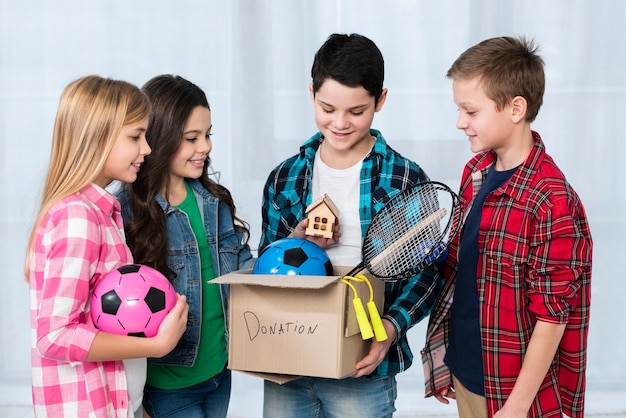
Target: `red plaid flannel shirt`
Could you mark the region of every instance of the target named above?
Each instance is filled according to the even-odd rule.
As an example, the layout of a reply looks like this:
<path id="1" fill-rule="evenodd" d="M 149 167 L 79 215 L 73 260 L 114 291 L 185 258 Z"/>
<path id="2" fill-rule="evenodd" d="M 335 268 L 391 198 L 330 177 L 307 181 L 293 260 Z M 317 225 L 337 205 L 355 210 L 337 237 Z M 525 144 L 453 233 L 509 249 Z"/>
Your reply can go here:
<path id="1" fill-rule="evenodd" d="M 584 208 L 578 197 L 550 156 L 546 154 L 544 144 L 534 131 L 535 145 L 529 156 L 505 185 L 488 196 L 484 203 L 479 234 L 479 256 L 477 274 L 486 397 L 489 417 L 501 408 L 511 392 L 519 374 L 526 349 L 537 320 L 553 323 L 566 323 L 566 329 L 550 368 L 530 409 L 529 417 L 561 417 L 562 412 L 574 418 L 583 417 L 586 363 L 586 351 L 590 308 L 592 241 Z M 446 281 L 430 316 L 425 347 L 422 351 L 427 397 L 452 385 L 450 373 L 443 361 L 448 336 L 450 308 L 453 301 L 459 240 L 459 235 L 450 246 L 450 254 L 442 269 Z M 477 155 L 466 165 L 461 182 L 460 194 L 465 214 L 469 212 L 473 199 L 481 186 L 487 170 L 495 161 L 495 153 L 486 152 Z"/>

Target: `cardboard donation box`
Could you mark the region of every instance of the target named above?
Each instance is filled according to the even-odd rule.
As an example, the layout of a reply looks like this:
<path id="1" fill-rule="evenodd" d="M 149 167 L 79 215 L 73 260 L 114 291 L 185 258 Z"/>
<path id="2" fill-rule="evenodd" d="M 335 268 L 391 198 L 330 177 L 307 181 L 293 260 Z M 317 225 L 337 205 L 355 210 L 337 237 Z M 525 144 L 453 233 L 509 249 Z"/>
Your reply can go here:
<path id="1" fill-rule="evenodd" d="M 238 271 L 216 278 L 212 283 L 229 283 L 229 369 L 258 374 L 271 374 L 341 378 L 351 375 L 356 371 L 355 364 L 368 353 L 372 340 L 362 338 L 353 305 L 354 291 L 340 279 L 350 271 L 351 267 L 334 267 L 335 276 L 295 276 L 251 274 L 251 270 Z M 384 282 L 367 275 L 373 288 L 373 295 L 378 311 L 382 314 L 384 295 Z M 364 305 L 370 300 L 370 292 L 367 283 L 351 281 Z"/>

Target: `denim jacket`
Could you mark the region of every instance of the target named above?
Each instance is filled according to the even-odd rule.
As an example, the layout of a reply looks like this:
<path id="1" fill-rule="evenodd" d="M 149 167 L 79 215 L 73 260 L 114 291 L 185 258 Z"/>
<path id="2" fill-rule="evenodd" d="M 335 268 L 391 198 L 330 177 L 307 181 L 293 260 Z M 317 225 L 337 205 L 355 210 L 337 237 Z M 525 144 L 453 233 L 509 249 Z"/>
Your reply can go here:
<path id="1" fill-rule="evenodd" d="M 186 214 L 177 208 L 170 206 L 161 195 L 157 195 L 156 199 L 166 215 L 166 227 L 169 247 L 168 266 L 177 275 L 171 282 L 178 293 L 186 295 L 189 309 L 187 328 L 174 350 L 162 358 L 150 358 L 149 362 L 158 364 L 192 366 L 196 358 L 200 337 L 202 310 L 202 291 L 200 279 L 201 272 L 199 251 L 196 239 Z M 233 271 L 251 267 L 253 258 L 248 245 L 243 243 L 242 233 L 235 231 L 233 218 L 227 205 L 211 194 L 196 180 L 187 180 L 194 192 L 203 221 L 206 238 L 211 254 L 216 277 L 227 274 Z M 127 225 L 132 218 L 132 209 L 126 188 L 118 196 L 122 209 L 122 215 Z M 226 329 L 225 338 L 228 343 L 228 289 L 227 285 L 219 285 Z"/>

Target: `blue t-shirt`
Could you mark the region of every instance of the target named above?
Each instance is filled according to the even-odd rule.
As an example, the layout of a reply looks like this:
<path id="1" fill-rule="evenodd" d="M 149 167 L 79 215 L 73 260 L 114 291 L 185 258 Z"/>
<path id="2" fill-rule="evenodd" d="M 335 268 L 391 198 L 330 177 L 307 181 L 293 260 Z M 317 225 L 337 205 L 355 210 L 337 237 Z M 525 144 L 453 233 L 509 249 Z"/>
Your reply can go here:
<path id="1" fill-rule="evenodd" d="M 479 306 L 477 287 L 478 241 L 478 235 L 482 213 L 482 208 L 487 195 L 503 185 L 517 169 L 517 168 L 505 171 L 489 170 L 483 184 L 477 194 L 464 224 L 458 252 L 458 270 L 454 298 L 451 310 L 451 323 L 449 337 L 449 343 L 444 361 L 456 378 L 470 391 L 484 397 L 484 377 L 480 329 Z"/>

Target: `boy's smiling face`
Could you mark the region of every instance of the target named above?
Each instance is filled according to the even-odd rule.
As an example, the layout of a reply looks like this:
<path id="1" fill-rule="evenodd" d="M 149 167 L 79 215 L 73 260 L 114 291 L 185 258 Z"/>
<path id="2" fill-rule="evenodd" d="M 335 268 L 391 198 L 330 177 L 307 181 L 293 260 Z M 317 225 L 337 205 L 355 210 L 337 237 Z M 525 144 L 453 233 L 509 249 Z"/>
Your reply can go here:
<path id="1" fill-rule="evenodd" d="M 370 133 L 370 129 L 372 124 L 375 112 L 381 110 L 385 101 L 387 90 L 385 89 L 381 95 L 377 104 L 373 96 L 363 87 L 349 87 L 331 79 L 326 79 L 315 94 L 310 86 L 311 96 L 315 112 L 315 120 L 317 127 L 324 137 L 324 146 L 333 156 L 351 161 L 355 158 L 363 158 L 373 144 Z"/>
<path id="2" fill-rule="evenodd" d="M 478 77 L 469 79 L 454 79 L 453 84 L 454 101 L 458 107 L 459 114 L 456 126 L 468 136 L 471 151 L 475 153 L 492 149 L 498 153 L 509 146 L 513 135 L 514 125 L 512 118 L 512 108 L 510 103 L 501 110 L 497 110 L 496 103 L 486 95 Z"/>

